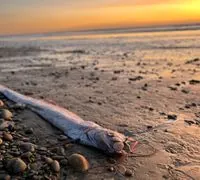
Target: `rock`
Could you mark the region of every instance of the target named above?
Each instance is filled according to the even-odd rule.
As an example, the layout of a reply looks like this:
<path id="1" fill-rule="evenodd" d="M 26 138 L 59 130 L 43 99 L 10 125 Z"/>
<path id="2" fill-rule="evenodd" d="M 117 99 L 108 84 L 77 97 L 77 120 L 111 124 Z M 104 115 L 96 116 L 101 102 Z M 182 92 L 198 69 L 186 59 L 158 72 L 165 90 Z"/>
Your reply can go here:
<path id="1" fill-rule="evenodd" d="M 125 173 L 125 176 L 129 177 L 133 176 L 133 172 L 131 170 L 127 169 Z"/>
<path id="2" fill-rule="evenodd" d="M 54 158 L 52 159 L 59 160 L 59 161 L 65 159 L 65 157 L 64 156 L 60 156 L 56 155 L 51 157 Z"/>
<path id="3" fill-rule="evenodd" d="M 3 142 L 3 141 L 0 137 L 0 146 Z"/>
<path id="4" fill-rule="evenodd" d="M 27 167 L 27 166 L 23 160 L 19 158 L 15 158 L 10 160 L 9 160 L 6 167 L 9 172 L 15 174 L 21 173 L 25 171 Z"/>
<path id="5" fill-rule="evenodd" d="M 0 118 L 2 118 L 6 120 L 12 120 L 13 115 L 10 111 L 6 109 L 2 109 L 0 112 Z"/>
<path id="6" fill-rule="evenodd" d="M 60 165 L 58 161 L 54 160 L 51 164 L 51 167 L 53 171 L 58 172 L 60 171 Z"/>
<path id="7" fill-rule="evenodd" d="M 188 82 L 192 85 L 200 84 L 200 80 L 195 80 L 193 79 Z"/>
<path id="8" fill-rule="evenodd" d="M 143 77 L 141 76 L 137 76 L 135 77 L 131 77 L 130 76 L 129 81 L 138 81 L 143 79 Z"/>
<path id="9" fill-rule="evenodd" d="M 5 132 L 3 132 L 3 139 L 7 141 L 12 141 L 13 140 L 13 136 L 9 133 Z"/>
<path id="10" fill-rule="evenodd" d="M 28 128 L 26 129 L 25 130 L 25 134 L 33 134 L 33 128 Z"/>
<path id="11" fill-rule="evenodd" d="M 89 168 L 89 163 L 85 157 L 83 155 L 79 154 L 73 154 L 69 157 L 68 161 L 70 166 L 71 165 L 75 170 L 83 172 L 88 170 Z"/>
<path id="12" fill-rule="evenodd" d="M 47 164 L 52 164 L 53 163 L 53 159 L 48 157 L 45 157 L 44 159 Z"/>
<path id="13" fill-rule="evenodd" d="M 23 143 L 20 143 L 20 149 L 24 152 L 34 152 L 35 150 L 35 145 L 31 143 L 26 142 L 28 143 L 21 142 Z"/>
<path id="14" fill-rule="evenodd" d="M 64 135 L 60 135 L 58 138 L 59 141 L 64 141 L 68 139 L 68 137 Z"/>
<path id="15" fill-rule="evenodd" d="M 114 172 L 115 170 L 115 168 L 113 167 L 109 167 L 108 170 L 110 172 Z"/>
<path id="16" fill-rule="evenodd" d="M 32 156 L 33 154 L 30 152 L 25 152 L 27 153 L 23 153 L 21 156 L 22 159 L 28 159 L 29 160 Z"/>
<path id="17" fill-rule="evenodd" d="M 4 103 L 1 99 L 0 102 L 0 108 L 4 106 Z"/>
<path id="18" fill-rule="evenodd" d="M 10 175 L 6 174 L 0 174 L 0 180 L 10 180 L 11 179 Z"/>
<path id="19" fill-rule="evenodd" d="M 177 115 L 173 114 L 170 114 L 167 116 L 169 120 L 176 120 L 177 119 Z"/>
<path id="20" fill-rule="evenodd" d="M 13 122 L 11 121 L 6 121 L 0 120 L 0 130 L 4 130 L 10 126 L 11 124 L 13 127 Z"/>
<path id="21" fill-rule="evenodd" d="M 68 165 L 68 160 L 64 159 L 60 161 L 60 164 L 64 166 Z"/>

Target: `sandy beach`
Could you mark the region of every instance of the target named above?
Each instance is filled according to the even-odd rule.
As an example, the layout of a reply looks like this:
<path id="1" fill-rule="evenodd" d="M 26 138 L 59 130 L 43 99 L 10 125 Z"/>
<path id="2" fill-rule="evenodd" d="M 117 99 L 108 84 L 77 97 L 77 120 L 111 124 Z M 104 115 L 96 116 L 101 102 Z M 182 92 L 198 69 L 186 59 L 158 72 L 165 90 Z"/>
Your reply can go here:
<path id="1" fill-rule="evenodd" d="M 132 137 L 140 142 L 136 149 L 135 156 L 121 159 L 110 157 L 95 149 L 66 141 L 59 140 L 63 133 L 56 129 L 28 109 L 17 110 L 9 106 L 11 103 L 2 96 L 0 98 L 7 104 L 7 108 L 14 114 L 13 120 L 17 129 L 13 134 L 13 141 L 8 143 L 12 144 L 27 137 L 31 143 L 35 144 L 40 148 L 36 150 L 34 161 L 28 163 L 35 173 L 32 177 L 40 179 L 101 179 L 110 180 L 114 179 L 161 180 L 200 180 L 200 50 L 200 31 L 196 31 L 140 33 L 113 35 L 69 37 L 57 37 L 1 38 L 0 43 L 0 83 L 23 94 L 58 104 L 77 114 L 85 120 L 90 120 L 102 126 L 119 132 Z M 73 153 L 80 153 L 88 159 L 90 166 L 88 173 L 81 173 L 77 172 L 63 161 Z M 59 173 L 53 174 L 46 169 L 43 156 L 50 156 L 61 164 L 61 169 Z M 124 173 L 124 168 L 132 172 L 131 177 L 127 177 Z M 26 128 L 33 129 L 33 134 L 25 134 Z M 0 147 L 6 151 L 6 141 Z M 29 179 L 21 175 L 18 179 Z M 114 168 L 114 172 L 110 172 L 110 167 Z M 46 148 L 41 152 L 40 147 Z M 5 168 L 2 173 L 7 174 Z M 21 139 L 16 134 L 22 135 Z"/>

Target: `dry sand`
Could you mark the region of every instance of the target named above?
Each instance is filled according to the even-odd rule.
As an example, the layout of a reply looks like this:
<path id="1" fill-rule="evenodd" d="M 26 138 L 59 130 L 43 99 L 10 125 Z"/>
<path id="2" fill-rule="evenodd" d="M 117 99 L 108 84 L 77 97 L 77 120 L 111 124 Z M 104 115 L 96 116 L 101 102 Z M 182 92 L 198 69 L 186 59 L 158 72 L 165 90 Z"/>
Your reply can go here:
<path id="1" fill-rule="evenodd" d="M 67 156 L 77 151 L 89 159 L 91 167 L 89 172 L 85 174 L 74 172 L 73 169 L 67 166 L 61 168 L 61 179 L 124 179 L 128 178 L 118 173 L 107 171 L 107 166 L 115 166 L 123 165 L 127 168 L 132 170 L 135 174 L 128 179 L 144 180 L 167 179 L 180 180 L 191 179 L 200 180 L 200 60 L 197 56 L 192 59 L 176 61 L 165 59 L 155 59 L 154 61 L 140 60 L 133 60 L 129 58 L 127 54 L 123 54 L 115 63 L 94 61 L 87 62 L 82 60 L 75 64 L 71 63 L 68 67 L 44 67 L 40 69 L 11 72 L 2 72 L 0 67 L 0 83 L 29 96 L 55 102 L 64 107 L 77 114 L 84 119 L 93 121 L 104 127 L 112 129 L 133 137 L 141 143 L 135 152 L 138 157 L 131 157 L 124 159 L 116 160 L 117 164 L 114 165 L 109 162 L 109 157 L 98 151 L 92 148 L 74 144 L 65 149 Z M 22 119 L 18 126 L 32 127 L 34 131 L 33 136 L 37 138 L 36 143 L 44 147 L 53 146 L 62 146 L 62 144 L 57 145 L 60 132 L 33 113 L 28 110 L 24 110 L 17 113 L 17 118 Z M 154 150 L 148 144 L 152 146 L 157 150 L 156 153 L 148 157 L 142 157 L 142 155 L 149 154 Z M 3 54 L 7 52 L 5 48 Z"/>

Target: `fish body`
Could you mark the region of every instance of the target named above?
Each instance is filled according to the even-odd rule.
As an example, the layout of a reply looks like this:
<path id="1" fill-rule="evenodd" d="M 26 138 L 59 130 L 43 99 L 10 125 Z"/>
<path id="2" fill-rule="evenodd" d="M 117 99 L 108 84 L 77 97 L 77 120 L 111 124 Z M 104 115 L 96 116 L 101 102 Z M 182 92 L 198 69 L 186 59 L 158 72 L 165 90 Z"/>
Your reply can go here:
<path id="1" fill-rule="evenodd" d="M 42 100 L 40 100 L 27 96 L 23 95 L 4 86 L 0 85 L 0 91 L 5 97 L 14 102 L 22 104 L 26 106 L 39 115 L 44 119 L 62 131 L 66 135 L 72 139 L 72 140 L 77 141 L 82 144 L 95 147 L 102 150 L 106 153 L 113 154 L 118 154 L 123 152 L 125 143 L 127 139 L 131 139 L 122 134 L 102 127 L 95 123 L 90 121 L 86 121 L 81 118 L 75 114 L 71 112 L 66 109 L 56 105 L 51 104 Z"/>

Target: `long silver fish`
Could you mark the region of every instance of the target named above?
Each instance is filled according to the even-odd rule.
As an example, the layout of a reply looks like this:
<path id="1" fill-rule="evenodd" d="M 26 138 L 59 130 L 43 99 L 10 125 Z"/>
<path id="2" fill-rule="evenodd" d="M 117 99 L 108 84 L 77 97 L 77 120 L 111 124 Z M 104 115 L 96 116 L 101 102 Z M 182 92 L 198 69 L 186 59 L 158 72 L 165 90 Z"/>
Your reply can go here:
<path id="1" fill-rule="evenodd" d="M 73 140 L 85 145 L 92 146 L 98 149 L 102 149 L 105 153 L 114 154 L 122 154 L 127 151 L 133 151 L 137 143 L 135 140 L 120 133 L 104 128 L 93 122 L 89 121 L 85 121 L 81 118 L 68 110 L 63 108 L 56 105 L 51 104 L 42 100 L 38 100 L 18 93 L 4 86 L 0 85 L 0 92 L 6 97 L 13 102 L 22 104 L 26 106 L 46 120 L 53 125 L 62 131 L 69 137 Z"/>

